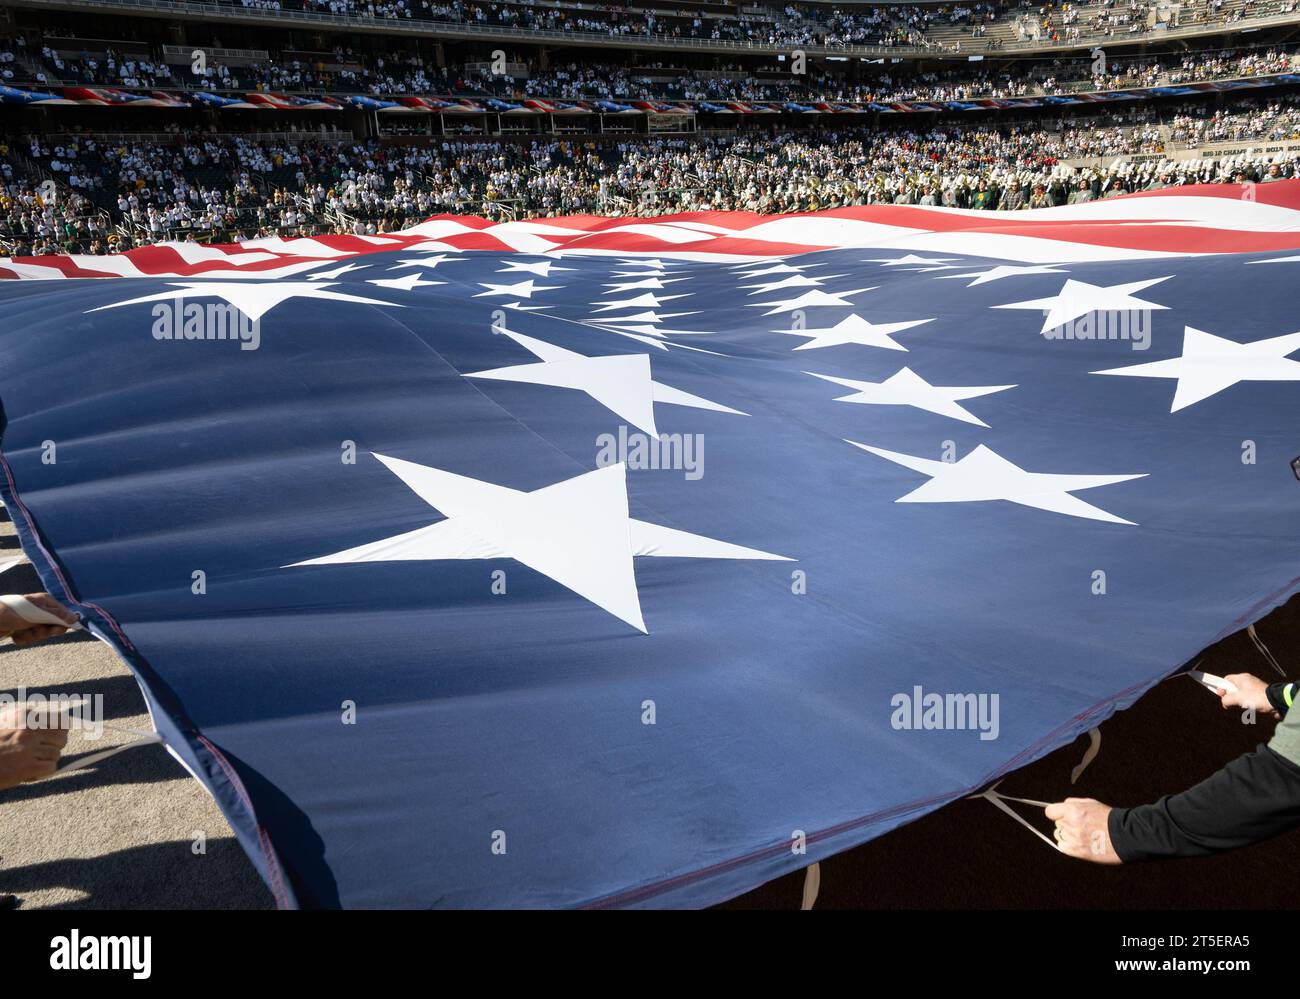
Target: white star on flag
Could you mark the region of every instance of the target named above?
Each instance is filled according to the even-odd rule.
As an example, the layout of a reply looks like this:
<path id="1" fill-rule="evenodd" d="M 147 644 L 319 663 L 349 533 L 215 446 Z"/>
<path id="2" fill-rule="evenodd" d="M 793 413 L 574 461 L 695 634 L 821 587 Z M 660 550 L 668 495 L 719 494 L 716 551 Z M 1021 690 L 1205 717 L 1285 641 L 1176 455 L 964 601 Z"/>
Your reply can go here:
<path id="1" fill-rule="evenodd" d="M 847 276 L 843 274 L 827 275 L 820 278 L 814 278 L 803 275 L 792 275 L 780 280 L 758 284 L 743 285 L 742 288 L 754 288 L 759 290 L 750 292 L 751 295 L 761 294 L 787 287 L 812 287 L 820 285 L 826 280 Z"/>
<path id="2" fill-rule="evenodd" d="M 949 269 L 941 265 L 947 265 L 958 258 L 928 258 L 911 254 L 896 258 L 869 258 L 863 262 L 876 262 L 886 267 L 904 267 L 922 269 Z"/>
<path id="3" fill-rule="evenodd" d="M 1046 315 L 1040 333 L 1045 333 L 1083 316 L 1094 313 L 1164 310 L 1168 307 L 1134 297 L 1136 293 L 1167 280 L 1172 276 L 1110 286 L 1098 286 L 1072 279 L 1067 280 L 1058 294 L 1047 298 L 995 306 L 991 308 L 1038 311 Z"/>
<path id="4" fill-rule="evenodd" d="M 845 300 L 849 297 L 869 291 L 876 290 L 876 286 L 834 293 L 818 290 L 808 291 L 796 298 L 764 303 L 747 303 L 748 307 L 771 308 L 762 315 L 766 316 L 816 306 L 845 306 L 852 307 L 853 303 Z"/>
<path id="5" fill-rule="evenodd" d="M 349 263 L 330 270 L 317 272 L 305 275 L 308 280 L 333 280 L 353 271 L 365 269 L 370 265 L 365 265 Z"/>
<path id="6" fill-rule="evenodd" d="M 539 358 L 538 362 L 467 373 L 464 377 L 551 386 L 581 391 L 628 423 L 654 437 L 658 437 L 654 413 L 655 403 L 671 404 L 743 416 L 747 414 L 652 380 L 649 354 L 634 354 L 591 357 L 503 328 L 501 332 Z"/>
<path id="7" fill-rule="evenodd" d="M 251 321 L 258 321 L 265 313 L 291 298 L 309 298 L 358 303 L 397 308 L 402 305 L 326 290 L 336 284 L 332 282 L 315 283 L 278 281 L 261 283 L 245 281 L 230 282 L 210 281 L 170 282 L 169 286 L 181 291 L 165 291 L 87 310 L 93 312 L 147 302 L 192 298 L 215 297 L 220 298 L 232 305 Z"/>
<path id="8" fill-rule="evenodd" d="M 1146 477 L 1146 473 L 1121 475 L 1056 474 L 1025 471 L 982 444 L 956 462 L 945 462 L 889 451 L 853 441 L 845 441 L 863 450 L 928 476 L 929 480 L 911 492 L 897 499 L 895 503 L 943 503 L 1003 500 L 1025 506 L 1075 517 L 1129 525 L 1134 524 L 1072 496 L 1072 492 Z"/>
<path id="9" fill-rule="evenodd" d="M 661 279 L 657 277 L 649 277 L 637 281 L 621 282 L 605 282 L 602 286 L 609 289 L 608 293 L 618 294 L 633 290 L 646 289 L 662 290 L 668 284 L 688 280 L 687 278 L 675 278 Z"/>
<path id="10" fill-rule="evenodd" d="M 892 339 L 892 334 L 935 321 L 933 318 L 893 323 L 873 324 L 854 313 L 832 327 L 800 329 L 776 330 L 772 332 L 808 338 L 808 342 L 795 346 L 793 350 L 815 349 L 850 344 L 856 344 L 906 352 L 907 348 Z"/>
<path id="11" fill-rule="evenodd" d="M 625 331 L 650 335 L 659 337 L 676 336 L 695 336 L 712 335 L 710 331 L 666 329 L 646 323 L 609 322 L 592 320 L 587 320 L 583 324 L 611 331 Z"/>
<path id="12" fill-rule="evenodd" d="M 749 269 L 753 264 L 745 264 L 731 270 L 746 278 L 751 278 L 777 274 L 796 274 L 816 265 L 811 264 L 795 266 L 782 263 L 758 269 Z"/>
<path id="13" fill-rule="evenodd" d="M 586 320 L 585 322 L 608 326 L 632 323 L 658 323 L 668 319 L 699 314 L 695 311 L 668 313 L 660 313 L 652 310 L 629 314 L 624 316 Z"/>
<path id="14" fill-rule="evenodd" d="M 1028 265 L 1024 266 L 1008 265 L 998 265 L 985 270 L 953 275 L 942 275 L 936 280 L 952 280 L 973 278 L 966 287 L 972 287 L 1011 277 L 1033 274 L 1064 273 L 1069 273 L 1061 268 L 1041 265 Z"/>
<path id="15" fill-rule="evenodd" d="M 594 306 L 602 306 L 592 311 L 601 312 L 607 312 L 624 308 L 657 307 L 668 301 L 690 296 L 692 293 L 657 296 L 652 292 L 648 292 L 639 296 L 623 300 L 604 300 L 590 303 Z"/>
<path id="16" fill-rule="evenodd" d="M 575 268 L 560 267 L 553 261 L 545 260 L 536 262 L 516 261 L 501 261 L 506 265 L 498 269 L 497 273 L 516 272 L 523 272 L 532 273 L 541 277 L 548 277 L 552 269 L 556 271 L 571 271 Z"/>
<path id="17" fill-rule="evenodd" d="M 1300 381 L 1300 361 L 1288 359 L 1288 355 L 1300 349 L 1300 332 L 1244 343 L 1233 341 L 1190 327 L 1185 327 L 1182 353 L 1179 357 L 1092 372 L 1101 375 L 1177 379 L 1170 413 L 1177 412 L 1239 383 L 1247 381 Z"/>
<path id="18" fill-rule="evenodd" d="M 412 267 L 424 267 L 432 269 L 445 262 L 463 262 L 463 258 L 454 258 L 442 253 L 428 257 L 405 259 L 399 260 L 390 270 Z"/>
<path id="19" fill-rule="evenodd" d="M 527 493 L 417 463 L 375 454 L 376 458 L 445 518 L 422 528 L 286 567 L 390 561 L 419 561 L 511 558 L 551 579 L 643 633 L 648 633 L 643 619 L 632 559 L 641 556 L 791 561 L 785 557 L 630 518 L 624 463 L 611 464 Z"/>
<path id="20" fill-rule="evenodd" d="M 653 268 L 661 270 L 667 267 L 669 263 L 657 258 L 620 258 L 619 264 L 625 266 L 640 266 Z"/>
<path id="21" fill-rule="evenodd" d="M 497 296 L 531 298 L 532 294 L 544 291 L 555 290 L 563 286 L 544 286 L 536 285 L 532 278 L 525 281 L 513 284 L 498 284 L 478 282 L 480 286 L 489 290 L 475 294 L 473 297 L 490 297 Z"/>
<path id="22" fill-rule="evenodd" d="M 367 282 L 378 286 L 399 290 L 410 291 L 416 288 L 442 285 L 447 282 L 432 280 L 424 280 L 421 272 L 412 272 L 402 277 L 383 279 L 368 279 Z"/>
<path id="23" fill-rule="evenodd" d="M 1015 388 L 1015 385 L 954 387 L 950 386 L 934 386 L 905 366 L 882 383 L 860 381 L 810 372 L 806 374 L 855 390 L 852 394 L 838 397 L 833 401 L 873 405 L 908 406 L 986 428 L 989 426 L 959 405 L 957 401 L 979 397 Z"/>

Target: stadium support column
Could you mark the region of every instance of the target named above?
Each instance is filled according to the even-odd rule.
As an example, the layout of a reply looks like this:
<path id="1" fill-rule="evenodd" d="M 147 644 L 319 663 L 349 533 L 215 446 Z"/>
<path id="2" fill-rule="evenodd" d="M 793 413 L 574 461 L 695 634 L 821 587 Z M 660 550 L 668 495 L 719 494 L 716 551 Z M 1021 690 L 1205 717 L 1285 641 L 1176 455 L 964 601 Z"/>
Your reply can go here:
<path id="1" fill-rule="evenodd" d="M 539 70 L 543 72 L 549 69 L 549 49 L 542 47 L 538 49 L 537 58 L 537 63 Z"/>
<path id="2" fill-rule="evenodd" d="M 344 112 L 346 126 L 357 140 L 375 137 L 379 134 L 378 117 L 377 112 L 364 111 L 356 109 Z"/>
<path id="3" fill-rule="evenodd" d="M 433 52 L 435 66 L 439 69 L 444 69 L 446 66 L 446 62 L 444 44 L 440 41 L 434 42 L 434 54 Z"/>

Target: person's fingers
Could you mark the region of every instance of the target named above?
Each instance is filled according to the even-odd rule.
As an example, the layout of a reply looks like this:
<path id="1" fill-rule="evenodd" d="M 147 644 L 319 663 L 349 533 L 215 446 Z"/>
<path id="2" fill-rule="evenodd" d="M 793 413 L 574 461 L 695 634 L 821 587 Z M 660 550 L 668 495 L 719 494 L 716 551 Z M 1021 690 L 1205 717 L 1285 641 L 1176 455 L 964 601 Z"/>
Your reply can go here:
<path id="1" fill-rule="evenodd" d="M 68 731 L 64 728 L 53 728 L 38 730 L 39 733 L 34 744 L 41 746 L 51 746 L 59 748 L 66 746 L 68 739 Z"/>
<path id="2" fill-rule="evenodd" d="M 35 761 L 29 772 L 29 776 L 25 779 L 28 781 L 36 780 L 52 775 L 57 768 L 58 757 L 48 760 L 43 760 Z"/>
<path id="3" fill-rule="evenodd" d="M 56 625 L 36 625 L 12 633 L 12 640 L 15 646 L 30 646 L 63 634 L 69 629 Z"/>
<path id="4" fill-rule="evenodd" d="M 1054 820 L 1063 818 L 1065 814 L 1065 802 L 1058 802 L 1048 805 L 1045 811 L 1046 818 Z"/>
<path id="5" fill-rule="evenodd" d="M 29 594 L 25 595 L 28 600 L 41 609 L 59 618 L 69 625 L 76 623 L 77 618 L 75 614 L 56 599 L 47 593 Z"/>
<path id="6" fill-rule="evenodd" d="M 1063 842 L 1058 845 L 1058 850 L 1063 853 L 1076 859 L 1087 860 L 1093 859 L 1091 852 L 1086 845 L 1079 843 L 1070 843 L 1068 844 Z"/>

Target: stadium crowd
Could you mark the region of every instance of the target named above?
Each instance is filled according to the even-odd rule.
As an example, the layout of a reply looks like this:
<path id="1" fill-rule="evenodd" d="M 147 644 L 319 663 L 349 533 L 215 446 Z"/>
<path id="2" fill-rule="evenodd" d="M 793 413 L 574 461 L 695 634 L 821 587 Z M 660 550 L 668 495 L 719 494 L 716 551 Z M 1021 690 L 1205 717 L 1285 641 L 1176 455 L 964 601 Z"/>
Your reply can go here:
<path id="1" fill-rule="evenodd" d="M 630 138 L 616 144 L 539 139 L 526 143 L 450 140 L 427 146 L 352 142 L 311 137 L 255 140 L 235 135 L 173 133 L 164 141 L 135 145 L 95 136 L 13 136 L 0 145 L 0 237 L 15 255 L 65 251 L 98 253 L 168 239 L 236 240 L 274 233 L 296 235 L 327 231 L 382 232 L 408 226 L 437 213 L 463 213 L 512 218 L 583 213 L 653 215 L 693 210 L 810 211 L 854 204 L 887 203 L 1012 210 L 1073 202 L 1178 184 L 1241 180 L 1265 182 L 1297 175 L 1297 158 L 1162 161 L 1167 140 L 1191 145 L 1227 139 L 1292 139 L 1300 137 L 1300 104 L 1290 101 L 1201 115 L 1186 110 L 1164 126 L 1149 112 L 1009 127 L 939 125 L 929 130 L 845 128 L 730 137 Z M 1079 156 L 1115 160 L 1131 154 L 1148 154 L 1143 162 L 1075 171 L 1061 161 Z"/>
<path id="2" fill-rule="evenodd" d="M 295 53 L 235 67 L 216 60 L 194 73 L 190 66 L 169 66 L 159 50 L 146 57 L 113 50 L 74 57 L 57 37 L 47 37 L 38 51 L 22 37 L 0 39 L 0 80 L 11 84 L 108 86 L 145 89 L 190 88 L 234 92 L 249 90 L 294 93 L 365 93 L 375 95 L 497 96 L 503 98 L 653 100 L 859 101 L 956 100 L 1066 94 L 1079 91 L 1182 84 L 1232 77 L 1250 77 L 1291 71 L 1298 57 L 1278 46 L 1197 51 L 1139 58 L 1056 57 L 984 69 L 961 65 L 909 74 L 903 67 L 892 67 L 855 78 L 815 67 L 799 75 L 777 60 L 760 66 L 723 65 L 701 72 L 657 61 L 628 66 L 601 62 L 568 62 L 542 69 L 522 54 L 507 63 L 507 72 L 494 74 L 485 60 L 442 69 L 419 57 L 401 53 L 365 54 L 343 47 L 306 59 Z M 23 71 L 15 55 L 30 50 L 36 71 Z"/>
<path id="3" fill-rule="evenodd" d="M 755 66 L 737 67 L 736 75 L 684 74 L 678 83 L 646 73 L 655 67 L 585 64 L 576 85 L 572 72 L 529 68 L 527 79 L 487 79 L 461 68 L 441 69 L 411 54 L 354 53 L 345 46 L 305 59 L 292 55 L 273 56 L 263 63 L 228 65 L 218 60 L 199 71 L 166 62 L 160 44 L 85 52 L 60 46 L 57 29 L 33 39 L 0 37 L 0 83 L 49 87 L 61 84 L 140 88 L 254 89 L 293 92 L 359 92 L 379 95 L 492 93 L 498 96 L 766 100 L 936 100 L 1052 94 L 1077 89 L 1080 82 L 1096 88 L 1183 83 L 1234 75 L 1247 76 L 1291 68 L 1286 53 L 1264 50 L 1198 52 L 1155 58 L 1108 61 L 1101 71 L 1087 68 L 1091 59 L 1060 60 L 1055 72 L 1045 60 L 983 73 L 973 66 L 959 66 L 928 80 L 891 81 L 888 71 L 866 80 L 815 71 L 800 79 L 786 72 L 790 64 L 774 63 L 755 77 Z M 839 8 L 813 7 L 788 2 L 782 7 L 748 7 L 733 16 L 632 7 L 436 0 L 285 0 L 284 8 L 379 18 L 424 19 L 469 25 L 599 33 L 618 38 L 656 35 L 790 46 L 864 44 L 959 49 L 962 45 L 929 38 L 938 28 L 958 26 L 975 40 L 984 39 L 990 26 L 1013 18 L 1015 33 L 998 38 L 1052 42 L 1095 36 L 1102 38 L 1145 31 L 1172 10 L 1189 21 L 1239 20 L 1254 15 L 1294 11 L 1297 0 L 1205 0 L 1175 5 L 1145 0 L 1106 0 L 1094 5 L 1055 1 L 1038 6 L 993 2 Z M 245 6 L 282 9 L 278 0 L 238 0 Z M 999 48 L 1000 40 L 989 37 L 986 48 Z"/>
<path id="4" fill-rule="evenodd" d="M 539 3 L 534 0 L 512 0 L 508 3 L 460 0 L 220 0 L 233 6 L 399 21 L 421 20 L 511 28 L 595 33 L 608 36 L 651 36 L 731 41 L 773 45 L 874 46 L 910 45 L 961 51 L 962 41 L 946 41 L 954 28 L 974 41 L 987 38 L 986 48 L 1000 48 L 1001 36 L 988 38 L 990 26 L 1007 24 L 1012 40 L 1053 42 L 1143 34 L 1164 26 L 1231 25 L 1247 19 L 1295 11 L 1296 0 L 1197 0 L 1176 4 L 1135 0 L 1105 0 L 1084 4 L 1059 0 L 1038 4 L 1023 0 L 986 0 L 946 4 L 859 6 L 844 9 L 807 6 L 788 1 L 781 6 L 748 5 L 743 13 L 722 15 L 691 10 L 648 9 L 607 3 L 598 7 Z"/>

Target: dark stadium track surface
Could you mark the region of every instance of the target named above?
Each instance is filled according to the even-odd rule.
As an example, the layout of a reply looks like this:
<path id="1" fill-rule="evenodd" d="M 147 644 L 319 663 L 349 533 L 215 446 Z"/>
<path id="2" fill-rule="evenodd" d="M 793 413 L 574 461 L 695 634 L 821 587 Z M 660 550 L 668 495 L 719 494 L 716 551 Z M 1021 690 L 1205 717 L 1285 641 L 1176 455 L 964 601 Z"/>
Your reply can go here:
<path id="1" fill-rule="evenodd" d="M 817 909 L 1075 909 L 1120 910 L 1300 908 L 1292 872 L 1300 845 L 1300 830 L 1235 853 L 1202 858 L 1106 868 L 1058 855 L 985 800 L 963 800 L 822 863 Z M 1275 722 L 1261 717 L 1256 725 L 1242 725 L 1239 712 L 1222 710 L 1214 695 L 1184 676 L 1172 676 L 1131 706 L 1102 723 L 1102 750 L 1070 791 L 1069 776 L 1088 744 L 1086 736 L 1006 778 L 999 789 L 1012 796 L 1051 801 L 1061 796 L 1094 797 L 1113 805 L 1136 805 L 1190 786 L 1269 737 Z M 1298 596 L 1257 624 L 1256 631 L 1293 680 L 1300 674 L 1300 600 Z M 1200 668 L 1218 675 L 1248 671 L 1270 682 L 1280 678 L 1242 630 L 1209 649 Z M 729 909 L 799 908 L 804 882 L 803 872 L 776 880 L 720 906 Z M 1017 810 L 1050 834 L 1050 825 L 1036 809 L 1016 805 Z"/>

